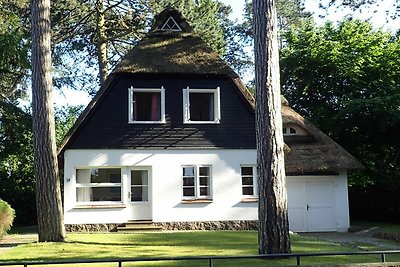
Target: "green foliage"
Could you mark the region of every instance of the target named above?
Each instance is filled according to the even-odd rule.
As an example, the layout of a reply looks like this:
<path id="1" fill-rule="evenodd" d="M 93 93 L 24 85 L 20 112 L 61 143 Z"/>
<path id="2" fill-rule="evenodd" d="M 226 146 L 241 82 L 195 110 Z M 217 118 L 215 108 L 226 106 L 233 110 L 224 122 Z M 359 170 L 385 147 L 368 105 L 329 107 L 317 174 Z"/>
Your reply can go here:
<path id="1" fill-rule="evenodd" d="M 17 107 L 15 103 L 9 103 L 0 101 L 0 197 L 10 203 L 15 210 L 17 215 L 15 223 L 18 225 L 31 225 L 36 224 L 35 185 L 32 132 L 32 120 L 30 114 Z M 56 110 L 56 138 L 58 146 L 61 143 L 65 135 L 72 126 L 82 110 L 81 106 L 79 107 L 68 107 Z"/>
<path id="2" fill-rule="evenodd" d="M 357 20 L 345 20 L 336 26 L 329 22 L 322 27 L 316 27 L 312 23 L 306 22 L 285 32 L 283 36 L 285 45 L 281 52 L 281 81 L 285 95 L 294 108 L 309 119 L 360 160 L 367 170 L 353 174 L 350 184 L 352 192 L 352 203 L 358 203 L 362 207 L 367 207 L 369 211 L 381 216 L 389 216 L 400 221 L 400 197 L 398 193 L 400 189 L 400 140 L 398 136 L 400 128 L 400 38 L 389 33 L 374 29 L 370 23 Z M 371 205 L 364 204 L 370 199 Z"/>
<path id="3" fill-rule="evenodd" d="M 242 58 L 235 56 L 240 59 L 237 64 L 235 61 L 230 60 L 229 53 L 227 58 L 230 63 L 232 62 L 236 70 L 239 69 L 239 73 L 243 73 L 245 71 L 253 71 L 254 63 L 247 57 L 243 56 L 249 54 L 245 52 L 244 47 L 253 48 L 253 14 L 252 1 L 246 0 L 244 8 L 243 22 L 234 25 L 234 31 L 230 32 L 226 40 L 232 40 L 232 43 L 238 46 L 232 45 L 227 47 L 232 47 L 229 51 L 235 55 L 237 54 L 242 55 Z M 304 11 L 304 8 L 300 0 L 277 0 L 277 20 L 279 31 L 282 31 L 291 27 L 292 26 L 301 24 L 304 19 L 311 19 L 311 14 Z M 254 80 L 252 80 L 246 85 L 254 90 Z M 235 66 L 239 64 L 239 68 Z"/>
<path id="4" fill-rule="evenodd" d="M 13 104 L 0 101 L 0 194 L 1 198 L 8 202 L 16 211 L 16 224 L 36 224 L 35 194 L 35 182 L 33 165 L 32 126 L 31 116 Z"/>
<path id="5" fill-rule="evenodd" d="M 56 108 L 55 112 L 56 130 L 56 142 L 58 147 L 61 145 L 64 138 L 74 124 L 76 120 L 79 116 L 83 110 L 84 106 L 69 106 L 61 108 Z"/>
<path id="6" fill-rule="evenodd" d="M 15 216 L 15 212 L 8 203 L 0 199 L 0 241 L 9 229 L 10 230 Z"/>
<path id="7" fill-rule="evenodd" d="M 15 99 L 16 95 L 20 96 L 21 92 L 18 87 L 25 76 L 29 67 L 28 58 L 28 52 L 29 44 L 26 40 L 25 32 L 23 30 L 21 21 L 17 14 L 3 7 L 3 2 L 0 0 L 0 99 Z"/>

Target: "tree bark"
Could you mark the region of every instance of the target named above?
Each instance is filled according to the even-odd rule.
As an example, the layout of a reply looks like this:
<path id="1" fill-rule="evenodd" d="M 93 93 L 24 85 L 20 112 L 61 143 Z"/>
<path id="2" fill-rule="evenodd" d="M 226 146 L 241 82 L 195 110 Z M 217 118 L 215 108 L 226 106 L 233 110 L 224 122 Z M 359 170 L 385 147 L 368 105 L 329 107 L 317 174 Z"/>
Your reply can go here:
<path id="1" fill-rule="evenodd" d="M 102 85 L 106 79 L 108 74 L 108 70 L 107 68 L 108 64 L 107 51 L 107 41 L 104 9 L 103 0 L 97 0 L 96 7 L 97 25 L 97 53 L 99 69 L 100 83 Z"/>
<path id="2" fill-rule="evenodd" d="M 257 167 L 259 186 L 259 254 L 274 253 L 290 253 L 290 243 L 287 204 L 287 196 L 284 165 L 284 147 L 282 127 L 279 64 L 276 5 L 275 0 L 253 0 L 254 22 L 253 20 L 254 32 L 255 70 L 256 100 L 256 132 L 257 154 Z"/>
<path id="3" fill-rule="evenodd" d="M 57 242 L 64 241 L 65 237 L 65 231 L 61 198 L 60 183 L 58 173 L 57 152 L 55 138 L 55 129 L 54 114 L 52 104 L 52 89 L 50 31 L 50 0 L 31 0 L 32 16 L 32 106 L 33 134 L 35 165 L 36 187 L 36 203 L 37 209 L 39 242 Z"/>

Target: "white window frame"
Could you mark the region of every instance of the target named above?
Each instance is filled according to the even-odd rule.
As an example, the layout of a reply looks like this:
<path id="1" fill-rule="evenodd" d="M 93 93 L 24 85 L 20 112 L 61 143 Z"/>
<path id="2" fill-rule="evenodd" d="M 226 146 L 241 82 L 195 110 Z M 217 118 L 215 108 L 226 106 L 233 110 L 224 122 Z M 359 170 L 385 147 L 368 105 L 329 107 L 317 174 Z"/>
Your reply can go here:
<path id="1" fill-rule="evenodd" d="M 194 190 L 195 188 L 194 196 L 184 196 L 183 193 L 183 187 L 184 189 L 183 181 L 183 176 L 184 178 L 183 174 L 181 178 L 182 184 L 182 198 L 183 200 L 204 199 L 212 199 L 212 166 L 210 165 L 181 165 L 181 170 L 186 167 L 194 167 Z M 209 175 L 210 173 L 209 180 L 209 195 L 205 196 L 201 196 L 200 193 L 200 179 L 199 170 L 201 167 L 205 167 L 209 168 Z"/>
<path id="2" fill-rule="evenodd" d="M 299 134 L 297 133 L 298 131 L 295 127 L 287 126 L 285 127 L 283 127 L 283 135 L 286 136 L 293 136 Z M 291 132 L 291 129 L 295 130 L 294 131 L 294 133 Z"/>
<path id="3" fill-rule="evenodd" d="M 241 195 L 245 197 L 258 197 L 258 187 L 257 170 L 257 166 L 254 164 L 243 164 L 241 165 L 240 166 L 240 170 L 241 188 Z M 251 187 L 247 185 L 243 185 L 243 180 L 242 167 L 246 167 L 250 168 L 251 166 L 252 170 L 253 174 L 252 173 L 253 183 L 253 194 L 251 195 L 247 195 L 243 194 L 243 188 L 246 187 Z M 244 176 L 248 177 L 250 176 L 246 175 Z"/>
<path id="4" fill-rule="evenodd" d="M 80 205 L 105 205 L 122 204 L 123 202 L 123 188 L 122 184 L 123 174 L 123 170 L 119 167 L 111 167 L 93 166 L 89 166 L 91 167 L 85 166 L 87 167 L 79 167 L 75 168 L 74 172 L 75 178 L 75 188 L 74 192 L 75 196 L 75 204 L 79 206 Z M 90 170 L 92 169 L 120 169 L 121 177 L 121 182 L 119 183 L 78 183 L 77 170 Z M 102 187 L 111 187 L 120 188 L 121 192 L 121 200 L 119 201 L 78 201 L 76 197 L 77 192 L 78 188 L 99 188 Z"/>
<path id="5" fill-rule="evenodd" d="M 161 86 L 161 88 L 134 88 L 132 85 L 128 90 L 128 122 L 134 124 L 157 124 L 164 123 L 166 122 L 165 115 L 165 90 L 164 86 Z M 150 93 L 154 92 L 158 93 L 159 92 L 161 96 L 160 99 L 160 106 L 161 104 L 160 111 L 160 120 L 158 121 L 138 121 L 134 120 L 133 115 L 133 110 L 134 92 L 139 92 Z"/>
<path id="6" fill-rule="evenodd" d="M 161 28 L 160 26 L 160 30 L 165 31 L 175 31 L 177 32 L 182 31 L 181 27 L 179 25 L 171 15 L 165 22 Z M 178 26 L 178 29 L 171 28 L 169 27 L 167 28 L 168 23 L 171 19 L 177 28 Z"/>
<path id="7" fill-rule="evenodd" d="M 209 89 L 189 88 L 189 86 L 186 88 L 182 89 L 183 91 L 183 123 L 190 124 L 219 124 L 220 122 L 221 117 L 220 106 L 220 87 Z M 192 121 L 190 118 L 190 93 L 213 93 L 214 97 L 214 120 L 208 121 Z"/>

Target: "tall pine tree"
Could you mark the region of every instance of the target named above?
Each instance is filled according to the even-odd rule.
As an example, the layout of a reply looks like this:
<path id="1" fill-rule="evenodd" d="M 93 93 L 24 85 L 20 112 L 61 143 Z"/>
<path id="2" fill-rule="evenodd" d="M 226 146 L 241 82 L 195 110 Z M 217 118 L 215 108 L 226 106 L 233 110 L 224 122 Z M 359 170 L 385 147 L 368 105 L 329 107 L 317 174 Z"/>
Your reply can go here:
<path id="1" fill-rule="evenodd" d="M 253 0 L 253 11 L 254 17 L 253 21 L 254 37 L 255 65 L 256 109 L 256 130 L 257 164 L 259 196 L 259 254 L 274 253 L 286 253 L 290 252 L 290 242 L 287 203 L 287 196 L 284 163 L 284 147 L 282 125 L 279 68 L 279 61 L 277 27 L 276 0 Z"/>
<path id="2" fill-rule="evenodd" d="M 57 242 L 64 241 L 65 237 L 65 233 L 58 168 L 55 135 L 55 129 L 54 114 L 52 104 L 51 46 L 50 41 L 51 36 L 50 9 L 50 0 L 31 0 L 32 16 L 32 108 L 33 130 L 36 185 L 36 201 L 38 221 L 39 242 Z"/>

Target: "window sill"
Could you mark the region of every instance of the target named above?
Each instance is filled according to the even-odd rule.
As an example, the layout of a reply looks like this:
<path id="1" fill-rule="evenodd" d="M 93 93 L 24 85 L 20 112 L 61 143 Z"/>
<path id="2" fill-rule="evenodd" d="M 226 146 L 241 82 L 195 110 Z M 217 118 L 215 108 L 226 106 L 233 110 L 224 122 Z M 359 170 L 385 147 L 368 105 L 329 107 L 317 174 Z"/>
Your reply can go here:
<path id="1" fill-rule="evenodd" d="M 211 199 L 186 199 L 181 201 L 181 204 L 206 204 L 211 203 L 214 201 Z"/>
<path id="2" fill-rule="evenodd" d="M 220 124 L 220 121 L 185 121 L 182 123 L 187 124 Z"/>
<path id="3" fill-rule="evenodd" d="M 74 209 L 115 209 L 126 208 L 126 205 L 122 204 L 104 204 L 100 205 L 80 205 L 74 206 Z"/>
<path id="4" fill-rule="evenodd" d="M 257 203 L 258 201 L 258 197 L 246 197 L 248 198 L 244 198 L 240 201 L 243 203 Z"/>
<path id="5" fill-rule="evenodd" d="M 165 121 L 128 121 L 129 124 L 164 124 L 167 122 Z"/>

